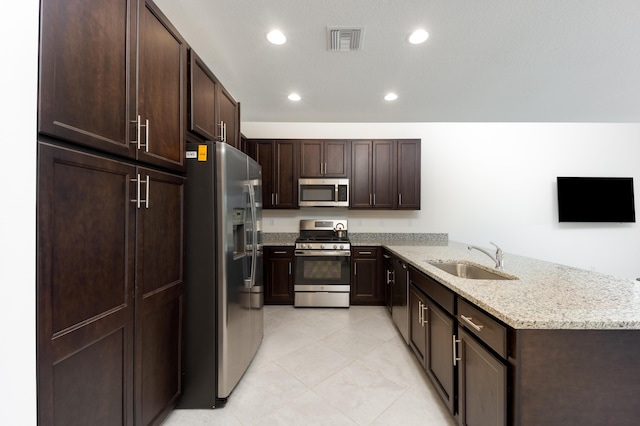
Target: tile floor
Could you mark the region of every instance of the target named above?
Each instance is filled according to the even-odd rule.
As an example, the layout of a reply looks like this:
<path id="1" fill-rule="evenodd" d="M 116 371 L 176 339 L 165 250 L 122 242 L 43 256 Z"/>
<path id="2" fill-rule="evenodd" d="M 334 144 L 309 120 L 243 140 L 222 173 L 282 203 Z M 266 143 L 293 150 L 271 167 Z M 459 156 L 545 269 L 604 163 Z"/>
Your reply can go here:
<path id="1" fill-rule="evenodd" d="M 212 410 L 174 410 L 165 421 L 164 426 L 219 425 L 409 425 L 451 426 L 455 424 L 415 357 L 392 323 L 385 307 L 355 306 L 348 308 L 294 308 L 290 306 L 265 306 L 265 333 L 263 342 L 246 374 L 233 392 L 225 408 Z"/>

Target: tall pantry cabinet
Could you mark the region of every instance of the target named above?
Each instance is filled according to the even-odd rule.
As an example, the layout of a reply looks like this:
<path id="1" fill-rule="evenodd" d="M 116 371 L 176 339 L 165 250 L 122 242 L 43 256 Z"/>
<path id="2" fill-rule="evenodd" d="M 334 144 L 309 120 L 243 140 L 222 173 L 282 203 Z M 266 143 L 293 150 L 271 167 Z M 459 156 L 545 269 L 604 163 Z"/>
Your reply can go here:
<path id="1" fill-rule="evenodd" d="M 159 424 L 169 412 L 180 394 L 183 291 L 183 229 L 186 43 L 152 2 L 141 0 L 41 0 L 37 222 L 37 373 L 39 424 L 85 425 L 90 424 Z"/>

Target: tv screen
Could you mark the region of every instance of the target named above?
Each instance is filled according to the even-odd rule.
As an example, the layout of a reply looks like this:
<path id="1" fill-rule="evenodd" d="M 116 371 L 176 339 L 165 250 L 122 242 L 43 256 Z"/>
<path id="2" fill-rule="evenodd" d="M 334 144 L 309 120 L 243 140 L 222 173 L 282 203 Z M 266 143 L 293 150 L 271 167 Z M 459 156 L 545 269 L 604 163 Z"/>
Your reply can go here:
<path id="1" fill-rule="evenodd" d="M 559 222 L 635 222 L 635 216 L 633 182 L 633 177 L 557 177 L 557 182 L 559 217 Z"/>

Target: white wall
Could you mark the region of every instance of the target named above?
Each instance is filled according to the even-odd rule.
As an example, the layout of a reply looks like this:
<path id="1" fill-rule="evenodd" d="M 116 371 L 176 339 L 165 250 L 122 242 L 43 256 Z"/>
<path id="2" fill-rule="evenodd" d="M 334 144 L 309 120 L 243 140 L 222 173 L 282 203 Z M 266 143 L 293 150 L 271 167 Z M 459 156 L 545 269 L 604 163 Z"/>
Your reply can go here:
<path id="1" fill-rule="evenodd" d="M 264 232 L 297 232 L 299 218 L 341 215 L 349 218 L 350 232 L 448 232 L 450 240 L 490 247 L 489 241 L 494 241 L 504 249 L 507 270 L 509 252 L 633 279 L 640 277 L 640 226 L 636 224 L 581 224 L 557 223 L 556 177 L 561 175 L 588 176 L 633 176 L 636 184 L 636 199 L 640 198 L 640 124 L 502 123 L 242 123 L 242 133 L 249 138 L 418 138 L 422 141 L 422 209 L 418 212 L 366 212 L 341 210 L 312 209 L 264 212 Z"/>
<path id="2" fill-rule="evenodd" d="M 3 408 L 0 412 L 0 425 L 36 425 L 35 304 L 35 279 L 36 263 L 35 259 L 36 143 L 37 58 L 39 0 L 23 0 L 12 4 L 10 8 L 5 7 L 5 18 L 0 28 L 0 39 L 4 39 L 3 65 L 0 71 L 0 92 L 2 96 L 2 124 L 0 128 L 0 137 L 3 147 L 3 160 L 0 174 L 0 285 L 2 300 L 0 312 L 0 328 L 2 339 L 0 354 L 0 399 L 3 403 Z"/>

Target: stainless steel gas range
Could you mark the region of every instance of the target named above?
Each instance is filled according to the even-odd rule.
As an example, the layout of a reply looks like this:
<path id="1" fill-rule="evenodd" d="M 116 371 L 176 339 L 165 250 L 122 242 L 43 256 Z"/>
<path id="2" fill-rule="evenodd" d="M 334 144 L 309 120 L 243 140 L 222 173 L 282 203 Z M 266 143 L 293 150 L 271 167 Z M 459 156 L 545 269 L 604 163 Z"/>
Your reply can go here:
<path id="1" fill-rule="evenodd" d="M 347 233 L 347 219 L 336 220 L 314 219 L 314 220 L 300 220 L 300 234 L 295 245 L 295 269 L 294 290 L 295 294 L 294 307 L 349 307 L 350 293 L 350 244 Z"/>

